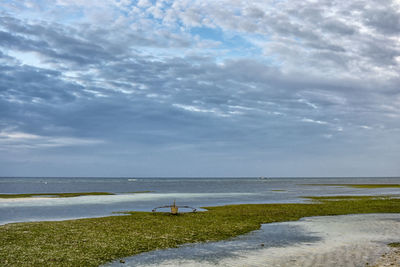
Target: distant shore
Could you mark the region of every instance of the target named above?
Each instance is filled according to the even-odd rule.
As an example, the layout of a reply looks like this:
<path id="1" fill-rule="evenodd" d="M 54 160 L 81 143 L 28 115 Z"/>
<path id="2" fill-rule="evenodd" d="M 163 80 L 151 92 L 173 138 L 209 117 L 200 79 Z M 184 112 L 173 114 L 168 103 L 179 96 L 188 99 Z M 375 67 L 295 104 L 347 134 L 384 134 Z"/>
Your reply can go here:
<path id="1" fill-rule="evenodd" d="M 0 194 L 0 200 L 3 199 L 34 199 L 42 197 L 42 199 L 45 198 L 66 198 L 84 196 L 96 196 L 111 195 L 115 195 L 115 193 L 105 192 L 74 192 L 72 193 L 41 193 L 19 194 Z M 143 191 L 127 192 L 123 194 L 132 194 L 145 193 L 149 193 L 153 191 Z"/>

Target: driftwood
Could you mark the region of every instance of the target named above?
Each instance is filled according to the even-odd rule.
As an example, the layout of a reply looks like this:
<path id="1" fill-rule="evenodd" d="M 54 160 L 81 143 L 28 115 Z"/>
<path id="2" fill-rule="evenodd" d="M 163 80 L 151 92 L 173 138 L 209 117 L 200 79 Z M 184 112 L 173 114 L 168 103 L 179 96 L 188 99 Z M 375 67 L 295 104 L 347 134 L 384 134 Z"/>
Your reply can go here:
<path id="1" fill-rule="evenodd" d="M 171 210 L 171 214 L 175 215 L 178 214 L 178 209 L 181 208 L 187 208 L 192 209 L 192 212 L 196 212 L 197 209 L 189 206 L 177 206 L 175 202 L 175 199 L 174 202 L 172 205 L 168 205 L 157 207 L 152 210 L 152 212 L 156 212 L 157 209 L 166 208 L 170 208 Z"/>

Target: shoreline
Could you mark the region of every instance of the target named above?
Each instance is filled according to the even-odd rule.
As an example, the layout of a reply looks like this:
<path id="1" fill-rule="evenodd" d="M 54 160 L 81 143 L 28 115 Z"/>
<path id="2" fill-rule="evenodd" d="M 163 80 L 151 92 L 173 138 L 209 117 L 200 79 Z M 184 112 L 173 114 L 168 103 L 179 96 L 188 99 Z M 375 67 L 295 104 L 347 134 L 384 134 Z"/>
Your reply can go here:
<path id="1" fill-rule="evenodd" d="M 104 192 L 75 192 L 73 193 L 34 193 L 14 194 L 0 194 L 0 199 L 18 199 L 23 198 L 34 199 L 39 197 L 50 198 L 67 198 L 83 196 L 98 196 L 111 195 L 115 195 L 114 193 Z"/>
<path id="2" fill-rule="evenodd" d="M 387 254 L 386 263 L 397 257 L 392 255 L 392 249 L 386 245 L 400 235 L 400 214 L 358 214 L 356 215 L 320 216 L 303 218 L 297 221 L 264 224 L 261 229 L 228 241 L 222 241 L 210 243 L 187 245 L 174 249 L 150 252 L 135 256 L 121 259 L 126 264 L 121 264 L 119 260 L 103 266 L 139 266 L 143 267 L 174 266 L 190 267 L 195 266 L 209 267 L 216 266 L 231 266 L 235 267 L 244 266 L 286 266 L 291 267 L 314 266 L 334 267 L 339 266 L 367 266 L 377 264 L 381 259 L 381 255 Z M 284 241 L 270 242 L 276 236 L 276 232 L 283 234 L 283 239 L 292 238 L 298 238 L 304 235 L 311 236 L 309 240 L 305 239 L 301 242 L 288 243 Z M 198 259 L 198 254 L 204 255 L 202 260 Z M 260 242 L 264 242 L 261 247 Z"/>
<path id="3" fill-rule="evenodd" d="M 73 265 L 98 266 L 117 259 L 150 251 L 177 247 L 184 244 L 210 242 L 224 240 L 245 234 L 258 229 L 265 223 L 297 221 L 303 217 L 317 216 L 377 213 L 400 213 L 400 199 L 376 199 L 372 197 L 353 200 L 325 201 L 320 199 L 316 202 L 304 204 L 249 204 L 208 207 L 208 212 L 194 213 L 184 213 L 174 216 L 167 213 L 132 212 L 128 215 L 52 222 L 17 223 L 0 226 L 0 257 L 0 265 L 8 266 L 11 261 L 14 265 L 22 265 L 27 262 L 33 265 Z"/>
<path id="4" fill-rule="evenodd" d="M 59 199 L 59 197 L 22 197 L 18 198 L 0 198 L 0 203 L 10 203 L 17 202 L 34 201 L 40 201 L 52 199 Z"/>

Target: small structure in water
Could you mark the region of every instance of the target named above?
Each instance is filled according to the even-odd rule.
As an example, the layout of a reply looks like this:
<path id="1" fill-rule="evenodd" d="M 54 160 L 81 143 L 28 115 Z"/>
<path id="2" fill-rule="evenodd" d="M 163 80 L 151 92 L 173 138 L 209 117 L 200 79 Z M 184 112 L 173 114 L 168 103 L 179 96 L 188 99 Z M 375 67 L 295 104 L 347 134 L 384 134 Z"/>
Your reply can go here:
<path id="1" fill-rule="evenodd" d="M 197 209 L 189 206 L 177 206 L 175 200 L 174 201 L 172 205 L 168 205 L 157 207 L 152 210 L 152 212 L 156 212 L 157 209 L 166 208 L 170 208 L 171 212 L 171 214 L 176 215 L 178 214 L 178 209 L 181 208 L 187 208 L 192 209 L 192 212 L 196 212 Z"/>

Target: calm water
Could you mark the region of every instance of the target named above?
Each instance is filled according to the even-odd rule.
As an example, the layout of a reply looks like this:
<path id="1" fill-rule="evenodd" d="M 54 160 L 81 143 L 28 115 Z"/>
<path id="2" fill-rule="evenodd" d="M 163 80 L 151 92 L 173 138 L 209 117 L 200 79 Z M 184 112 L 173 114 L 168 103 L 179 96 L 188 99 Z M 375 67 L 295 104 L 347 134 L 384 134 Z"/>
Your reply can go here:
<path id="1" fill-rule="evenodd" d="M 0 194 L 11 193 L 51 193 L 74 192 L 111 192 L 117 195 L 105 196 L 86 196 L 70 198 L 41 198 L 9 200 L 0 199 L 0 224 L 15 222 L 50 220 L 61 220 L 78 218 L 108 216 L 121 211 L 148 211 L 157 206 L 171 204 L 175 199 L 178 205 L 189 205 L 197 208 L 201 207 L 231 204 L 250 203 L 276 203 L 305 202 L 300 196 L 335 195 L 360 195 L 399 194 L 400 190 L 391 188 L 381 189 L 358 189 L 334 186 L 314 186 L 309 184 L 374 183 L 400 183 L 400 178 L 271 178 L 267 179 L 251 178 L 0 178 Z M 138 191 L 152 191 L 149 193 L 132 194 Z"/>
<path id="2" fill-rule="evenodd" d="M 308 232 L 298 226 L 284 223 L 271 223 L 262 225 L 261 229 L 227 240 L 215 242 L 188 244 L 176 248 L 157 250 L 130 257 L 124 259 L 124 265 L 117 260 L 105 265 L 109 267 L 124 266 L 163 266 L 167 265 L 178 266 L 187 260 L 195 262 L 200 265 L 210 265 L 215 266 L 220 265 L 220 261 L 230 259 L 243 263 L 235 266 L 253 266 L 247 262 L 243 262 L 242 255 L 247 253 L 272 247 L 283 247 L 292 245 L 308 243 L 320 241 L 321 237 Z"/>
<path id="3" fill-rule="evenodd" d="M 319 266 L 333 267 L 344 266 L 364 267 L 373 262 L 389 250 L 386 244 L 397 241 L 400 233 L 400 214 L 356 214 L 358 215 L 326 216 L 303 218 L 297 221 L 263 224 L 259 230 L 253 231 L 247 234 L 221 241 L 214 242 L 187 244 L 174 248 L 152 251 L 125 258 L 122 264 L 119 259 L 102 266 L 113 267 L 156 267 L 160 266 L 211 267 L 219 266 L 227 267 L 260 266 L 267 267 L 284 266 L 288 267 Z"/>

